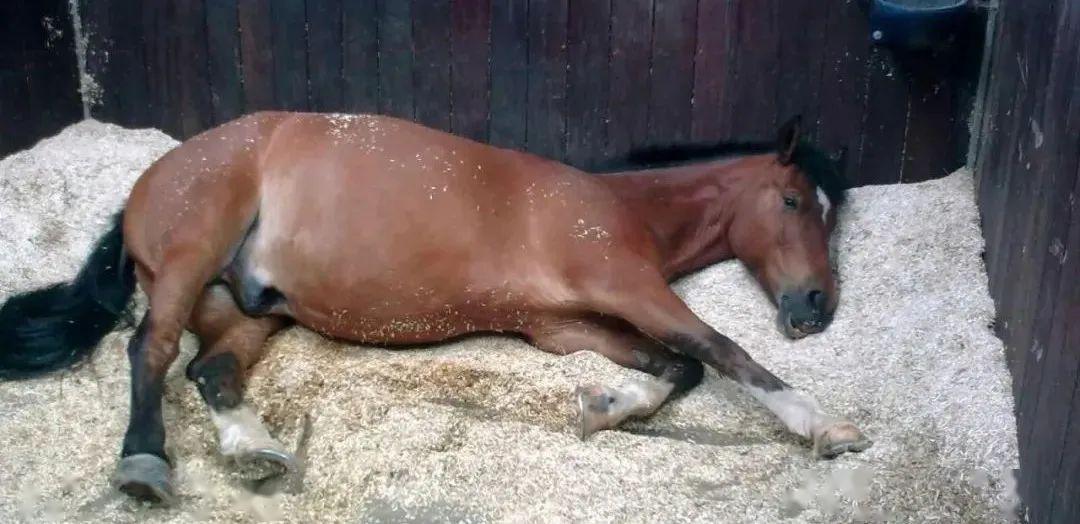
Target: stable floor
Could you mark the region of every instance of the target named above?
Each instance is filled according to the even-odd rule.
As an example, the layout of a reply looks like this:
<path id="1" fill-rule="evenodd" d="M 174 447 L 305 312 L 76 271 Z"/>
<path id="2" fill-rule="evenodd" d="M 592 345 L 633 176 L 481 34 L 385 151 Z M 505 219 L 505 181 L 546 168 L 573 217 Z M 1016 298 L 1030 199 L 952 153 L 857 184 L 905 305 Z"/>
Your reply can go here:
<path id="1" fill-rule="evenodd" d="M 130 330 L 109 335 L 91 363 L 73 372 L 28 382 L 0 383 L 0 520 L 154 522 L 283 520 L 290 522 L 776 522 L 895 521 L 1006 522 L 1015 503 L 1012 475 L 1017 455 L 1012 400 L 1002 345 L 992 334 L 993 302 L 989 299 L 971 174 L 962 170 L 938 181 L 854 189 L 835 238 L 842 289 L 841 304 L 833 326 L 826 333 L 795 342 L 785 341 L 773 326 L 773 309 L 738 262 L 723 263 L 681 280 L 675 287 L 697 313 L 787 381 L 812 393 L 827 411 L 854 420 L 877 444 L 867 452 L 830 461 L 814 460 L 808 444 L 790 436 L 768 412 L 710 370 L 701 386 L 649 419 L 581 441 L 573 434 L 571 393 L 577 384 L 649 379 L 588 352 L 557 358 L 510 338 L 478 337 L 432 348 L 390 351 L 333 343 L 298 327 L 279 334 L 252 375 L 248 396 L 275 433 L 307 458 L 301 493 L 251 495 L 217 452 L 216 436 L 202 401 L 182 372 L 195 347 L 190 336 L 168 378 L 165 411 L 168 446 L 176 465 L 180 504 L 174 509 L 149 508 L 113 492 L 108 485 L 128 415 L 128 367 L 124 349 Z M 0 299 L 11 293 L 70 278 L 142 170 L 176 143 L 162 133 L 84 121 L 0 163 Z M 302 439 L 305 418 L 310 421 L 310 438 Z"/>

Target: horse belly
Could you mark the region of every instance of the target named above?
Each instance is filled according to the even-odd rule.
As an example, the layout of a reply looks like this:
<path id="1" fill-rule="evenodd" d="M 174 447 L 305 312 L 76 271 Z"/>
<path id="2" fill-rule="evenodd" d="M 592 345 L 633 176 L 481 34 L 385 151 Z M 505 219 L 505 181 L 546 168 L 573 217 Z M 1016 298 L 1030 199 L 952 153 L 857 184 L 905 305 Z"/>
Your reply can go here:
<path id="1" fill-rule="evenodd" d="M 440 255 L 430 256 L 384 242 L 355 242 L 347 246 L 334 242 L 311 243 L 318 249 L 306 249 L 269 242 L 258 248 L 264 232 L 258 230 L 236 260 L 240 269 L 232 279 L 235 293 L 253 312 L 283 314 L 324 335 L 361 343 L 380 344 L 409 344 L 435 342 L 477 331 L 513 331 L 524 325 L 525 312 L 535 308 L 524 292 L 517 292 L 519 279 L 505 270 L 505 262 L 479 245 L 463 245 L 449 240 L 435 247 L 425 241 L 424 245 Z"/>
<path id="2" fill-rule="evenodd" d="M 306 327 L 328 336 L 361 343 L 380 344 L 408 344 L 436 342 L 475 332 L 520 332 L 540 308 L 530 302 L 525 294 L 494 287 L 482 292 L 468 287 L 447 282 L 437 288 L 434 283 L 407 279 L 392 282 L 372 282 L 356 288 L 339 288 L 331 296 L 323 291 L 297 290 L 284 295 L 284 308 L 290 316 Z"/>
<path id="3" fill-rule="evenodd" d="M 385 312 L 372 313 L 354 312 L 348 308 L 337 308 L 324 310 L 301 304 L 295 308 L 293 315 L 302 325 L 328 336 L 360 343 L 375 344 L 412 344 L 436 342 L 479 330 L 473 319 L 463 315 L 452 306 L 440 310 L 420 311 L 390 315 Z"/>

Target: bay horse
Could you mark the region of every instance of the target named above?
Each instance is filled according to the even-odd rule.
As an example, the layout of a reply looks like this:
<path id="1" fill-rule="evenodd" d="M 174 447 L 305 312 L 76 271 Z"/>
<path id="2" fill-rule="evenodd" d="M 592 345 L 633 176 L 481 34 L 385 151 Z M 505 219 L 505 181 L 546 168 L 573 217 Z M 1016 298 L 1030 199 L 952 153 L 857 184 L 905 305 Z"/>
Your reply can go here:
<path id="1" fill-rule="evenodd" d="M 560 355 L 586 349 L 660 379 L 620 386 L 586 386 L 576 390 L 582 438 L 634 416 L 649 416 L 668 398 L 691 389 L 703 378 L 703 363 L 741 385 L 824 458 L 864 450 L 872 444 L 852 422 L 824 413 L 817 403 L 759 365 L 739 345 L 698 318 L 668 285 L 676 277 L 733 256 L 744 262 L 777 305 L 779 328 L 792 339 L 824 330 L 839 302 L 827 245 L 843 195 L 841 162 L 801 139 L 798 117 L 781 127 L 776 142 L 743 145 L 628 171 L 595 175 L 531 154 L 498 148 L 386 116 L 275 112 L 256 112 L 204 132 L 169 151 L 147 169 L 73 281 L 11 297 L 0 311 L 0 377 L 27 378 L 83 361 L 122 318 L 138 283 L 150 303 L 127 347 L 131 369 L 130 417 L 113 483 L 122 491 L 137 498 L 170 504 L 175 498 L 162 415 L 163 378 L 178 354 L 178 341 L 185 328 L 197 335 L 201 346 L 186 371 L 208 406 L 223 455 L 286 473 L 298 464 L 242 398 L 246 370 L 259 359 L 268 338 L 293 321 L 330 337 L 361 343 L 393 346 L 435 342 L 479 331 L 517 334 L 542 350 Z"/>

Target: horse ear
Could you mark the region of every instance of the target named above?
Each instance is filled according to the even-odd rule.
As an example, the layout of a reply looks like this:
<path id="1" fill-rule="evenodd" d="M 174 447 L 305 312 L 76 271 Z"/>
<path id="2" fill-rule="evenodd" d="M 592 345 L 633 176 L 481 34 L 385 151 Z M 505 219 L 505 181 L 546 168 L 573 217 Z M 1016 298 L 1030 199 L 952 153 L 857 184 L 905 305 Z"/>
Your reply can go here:
<path id="1" fill-rule="evenodd" d="M 779 160 L 782 165 L 786 165 L 790 164 L 800 140 L 801 136 L 801 115 L 796 115 L 783 125 L 779 130 L 777 147 L 779 154 Z"/>

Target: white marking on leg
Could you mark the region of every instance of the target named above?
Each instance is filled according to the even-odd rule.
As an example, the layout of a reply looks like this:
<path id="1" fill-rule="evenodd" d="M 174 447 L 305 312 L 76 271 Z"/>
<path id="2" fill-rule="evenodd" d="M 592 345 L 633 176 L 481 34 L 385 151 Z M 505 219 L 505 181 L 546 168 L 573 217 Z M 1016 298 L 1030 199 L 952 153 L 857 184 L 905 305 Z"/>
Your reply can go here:
<path id="1" fill-rule="evenodd" d="M 820 431 L 831 418 L 822 412 L 817 402 L 809 396 L 796 390 L 786 389 L 768 391 L 752 386 L 745 386 L 753 397 L 763 404 L 771 411 L 793 432 L 806 438 L 814 438 L 816 432 Z"/>
<path id="2" fill-rule="evenodd" d="M 675 384 L 665 381 L 640 381 L 627 384 L 620 388 L 615 390 L 616 405 L 619 421 L 631 416 L 645 416 L 650 415 L 658 409 L 672 392 Z"/>
<path id="3" fill-rule="evenodd" d="M 831 208 L 831 203 L 827 195 L 819 186 L 816 190 L 817 197 L 819 202 L 822 207 L 822 218 L 823 222 L 827 224 L 827 217 L 829 212 Z"/>
<path id="4" fill-rule="evenodd" d="M 232 456 L 266 448 L 279 450 L 283 447 L 269 433 L 256 413 L 247 404 L 241 404 L 235 408 L 220 411 L 210 410 L 210 416 L 219 433 L 220 450 L 223 455 Z"/>
<path id="5" fill-rule="evenodd" d="M 606 387 L 594 387 L 586 388 L 586 398 L 579 397 L 584 432 L 586 435 L 598 430 L 615 428 L 624 420 L 632 416 L 644 417 L 652 414 L 658 409 L 670 394 L 674 387 L 672 383 L 661 381 L 650 381 L 648 382 L 631 382 L 618 388 Z"/>

